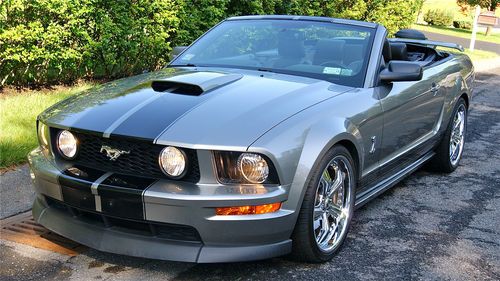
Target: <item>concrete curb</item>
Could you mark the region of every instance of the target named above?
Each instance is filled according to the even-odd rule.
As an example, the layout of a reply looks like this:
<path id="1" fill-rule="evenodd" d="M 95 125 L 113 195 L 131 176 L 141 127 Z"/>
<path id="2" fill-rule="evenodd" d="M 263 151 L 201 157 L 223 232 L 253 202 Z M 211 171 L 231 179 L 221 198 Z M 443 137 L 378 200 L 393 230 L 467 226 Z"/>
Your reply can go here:
<path id="1" fill-rule="evenodd" d="M 30 210 L 35 197 L 35 193 L 32 184 L 29 172 L 29 166 L 26 164 L 0 175 L 0 219 L 8 217 Z"/>
<path id="2" fill-rule="evenodd" d="M 490 70 L 495 68 L 499 68 L 500 66 L 500 56 L 498 57 L 489 59 L 485 59 L 476 61 L 473 61 L 474 69 L 475 67 L 475 72 L 482 72 Z"/>

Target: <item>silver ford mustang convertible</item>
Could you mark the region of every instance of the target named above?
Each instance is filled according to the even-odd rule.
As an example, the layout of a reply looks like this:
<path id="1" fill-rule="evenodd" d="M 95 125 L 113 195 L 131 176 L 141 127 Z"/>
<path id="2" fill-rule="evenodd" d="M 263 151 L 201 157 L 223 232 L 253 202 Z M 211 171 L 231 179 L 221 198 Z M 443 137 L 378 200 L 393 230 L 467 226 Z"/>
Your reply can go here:
<path id="1" fill-rule="evenodd" d="M 397 38 L 388 38 L 385 27 L 374 23 L 319 17 L 287 16 L 247 16 L 226 19 L 186 48 L 176 48 L 178 53 L 168 66 L 161 70 L 107 83 L 54 105 L 39 116 L 37 128 L 40 146 L 29 154 L 29 160 L 37 194 L 33 209 L 36 221 L 56 233 L 102 251 L 149 258 L 202 263 L 248 261 L 290 254 L 297 259 L 310 262 L 322 262 L 330 260 L 345 240 L 355 210 L 426 163 L 435 170 L 448 173 L 456 169 L 461 158 L 474 77 L 473 67 L 468 57 L 455 51 L 444 51 L 443 47 L 461 49 L 459 45 L 429 41 L 416 31 L 402 30 Z"/>

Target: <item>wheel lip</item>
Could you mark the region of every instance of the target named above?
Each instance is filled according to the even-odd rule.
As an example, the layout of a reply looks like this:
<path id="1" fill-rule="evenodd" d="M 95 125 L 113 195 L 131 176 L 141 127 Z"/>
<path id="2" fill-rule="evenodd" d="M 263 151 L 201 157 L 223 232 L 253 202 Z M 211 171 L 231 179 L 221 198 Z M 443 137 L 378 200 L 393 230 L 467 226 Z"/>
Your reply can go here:
<path id="1" fill-rule="evenodd" d="M 340 160 L 347 171 L 347 174 L 344 179 L 344 195 L 345 201 L 341 210 L 342 215 L 343 215 L 340 232 L 329 239 L 326 245 L 329 247 L 324 247 L 325 245 L 321 245 L 318 239 L 319 233 L 317 236 L 315 226 L 314 208 L 313 209 L 312 232 L 314 236 L 313 238 L 319 250 L 324 253 L 328 254 L 334 252 L 341 244 L 347 233 L 348 225 L 350 220 L 353 213 L 354 204 L 352 204 L 353 196 L 354 172 L 353 166 L 350 160 L 346 156 L 342 155 L 335 155 L 328 163 L 322 171 L 320 175 L 320 179 L 316 187 L 315 195 L 317 194 L 321 184 L 321 179 L 324 172 L 335 162 Z M 317 196 L 315 196 L 314 204 L 313 207 L 317 205 Z M 333 243 L 329 243 L 332 241 L 333 239 Z M 327 236 L 331 234 L 330 232 Z"/>
<path id="2" fill-rule="evenodd" d="M 448 148 L 450 164 L 453 166 L 457 166 L 461 158 L 465 142 L 467 111 L 464 103 L 460 104 L 452 118 L 451 129 L 449 140 Z M 456 125 L 455 120 L 461 114 L 463 114 L 462 118 L 460 121 L 459 127 L 455 129 Z M 455 134 L 461 134 L 460 139 L 455 145 L 455 148 L 452 148 L 453 141 L 457 138 Z M 458 145 L 458 152 L 457 154 L 456 147 Z"/>

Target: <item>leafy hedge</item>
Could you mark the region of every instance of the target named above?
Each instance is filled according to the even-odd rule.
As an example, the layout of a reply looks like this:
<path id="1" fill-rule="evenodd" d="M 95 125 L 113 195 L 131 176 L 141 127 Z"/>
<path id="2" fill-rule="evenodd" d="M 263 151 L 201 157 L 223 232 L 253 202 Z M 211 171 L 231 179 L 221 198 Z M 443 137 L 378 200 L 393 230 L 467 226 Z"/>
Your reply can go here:
<path id="1" fill-rule="evenodd" d="M 154 69 L 166 63 L 172 37 L 179 23 L 177 7 L 174 2 L 157 0 L 120 1 L 89 0 L 5 0 L 0 13 L 2 20 L 0 27 L 0 83 L 17 85 L 38 84 L 69 83 L 79 78 L 112 78 L 134 74 L 145 69 Z"/>
<path id="2" fill-rule="evenodd" d="M 250 14 L 286 14 L 328 16 L 381 22 L 393 33 L 402 27 L 408 27 L 413 22 L 417 10 L 421 7 L 423 0 L 341 0 L 337 1 L 283 0 L 123 0 L 116 1 L 101 0 L 0 0 L 0 87 L 4 85 L 14 85 L 19 86 L 70 83 L 78 79 L 111 79 L 135 74 L 147 70 L 157 69 L 166 64 L 172 46 L 188 44 L 219 21 L 230 16 Z"/>
<path id="3" fill-rule="evenodd" d="M 472 21 L 468 20 L 456 20 L 458 21 L 453 21 L 453 26 L 456 28 L 464 29 L 468 29 L 468 30 L 472 29 Z"/>
<path id="4" fill-rule="evenodd" d="M 428 10 L 424 16 L 424 21 L 426 21 L 429 25 L 444 26 L 446 27 L 452 25 L 453 21 L 453 14 L 452 12 L 447 10 L 434 9 L 432 10 Z"/>

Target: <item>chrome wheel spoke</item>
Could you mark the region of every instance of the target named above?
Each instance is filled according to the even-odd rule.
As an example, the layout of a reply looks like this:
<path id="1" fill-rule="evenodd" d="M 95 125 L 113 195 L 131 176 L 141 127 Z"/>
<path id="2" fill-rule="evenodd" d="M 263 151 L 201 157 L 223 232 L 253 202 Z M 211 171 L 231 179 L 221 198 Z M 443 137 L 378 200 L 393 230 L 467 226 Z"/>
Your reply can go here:
<path id="1" fill-rule="evenodd" d="M 454 125 L 453 130 L 456 130 L 461 124 L 463 119 L 463 115 L 459 113 L 458 112 L 458 116 L 457 114 L 455 121 L 454 119 Z"/>
<path id="2" fill-rule="evenodd" d="M 341 171 L 338 167 L 335 168 L 335 179 L 331 185 L 330 186 L 327 192 L 327 197 L 330 197 L 343 186 L 344 181 L 345 177 L 345 173 Z"/>
<path id="3" fill-rule="evenodd" d="M 329 191 L 334 183 L 328 169 L 325 169 L 320 180 L 320 184 L 322 185 L 323 192 L 323 196 L 328 197 Z"/>
<path id="4" fill-rule="evenodd" d="M 452 155 L 455 156 L 453 157 L 457 156 L 458 151 L 459 153 L 460 148 L 460 144 L 459 144 L 455 145 Z"/>
<path id="5" fill-rule="evenodd" d="M 336 205 L 332 204 L 333 205 L 330 205 L 327 211 L 328 211 L 328 213 L 336 218 L 342 216 L 342 211 L 341 207 L 340 207 Z"/>
<path id="6" fill-rule="evenodd" d="M 314 209 L 314 213 L 313 216 L 314 220 L 316 220 L 320 218 L 323 214 L 324 212 L 323 208 L 319 207 L 315 207 Z"/>
<path id="7" fill-rule="evenodd" d="M 317 242 L 321 244 L 323 244 L 323 243 L 329 232 L 329 227 L 330 229 L 328 217 L 326 213 L 323 213 L 322 216 L 321 221 L 321 225 L 320 234 L 321 235 L 317 236 Z"/>
<path id="8" fill-rule="evenodd" d="M 323 242 L 323 245 L 328 246 L 328 245 L 334 237 L 338 232 L 338 224 L 335 223 L 330 229 L 328 234 L 325 238 Z"/>

